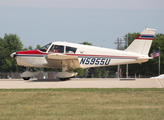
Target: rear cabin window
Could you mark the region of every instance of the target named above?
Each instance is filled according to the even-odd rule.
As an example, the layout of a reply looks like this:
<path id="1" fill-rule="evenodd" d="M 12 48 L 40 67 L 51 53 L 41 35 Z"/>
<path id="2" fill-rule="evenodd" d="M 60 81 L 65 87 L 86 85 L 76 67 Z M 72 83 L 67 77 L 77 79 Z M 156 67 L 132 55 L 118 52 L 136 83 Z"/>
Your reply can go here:
<path id="1" fill-rule="evenodd" d="M 66 46 L 66 53 L 75 54 L 76 50 L 77 50 L 77 48 Z"/>
<path id="2" fill-rule="evenodd" d="M 49 52 L 58 53 L 64 53 L 64 46 L 60 45 L 52 45 L 49 51 Z"/>

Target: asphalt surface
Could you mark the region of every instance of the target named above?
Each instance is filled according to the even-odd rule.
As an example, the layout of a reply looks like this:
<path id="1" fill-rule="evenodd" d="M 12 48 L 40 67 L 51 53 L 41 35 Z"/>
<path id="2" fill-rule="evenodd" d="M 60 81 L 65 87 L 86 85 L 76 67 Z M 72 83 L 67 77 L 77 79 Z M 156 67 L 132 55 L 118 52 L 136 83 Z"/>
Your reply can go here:
<path id="1" fill-rule="evenodd" d="M 0 79 L 0 89 L 16 89 L 39 88 L 164 88 L 164 79 L 147 79 L 149 78 L 128 79 L 109 78 L 72 78 L 72 79 L 64 81 L 60 81 L 59 79 L 33 79 L 26 81 L 22 79 Z"/>

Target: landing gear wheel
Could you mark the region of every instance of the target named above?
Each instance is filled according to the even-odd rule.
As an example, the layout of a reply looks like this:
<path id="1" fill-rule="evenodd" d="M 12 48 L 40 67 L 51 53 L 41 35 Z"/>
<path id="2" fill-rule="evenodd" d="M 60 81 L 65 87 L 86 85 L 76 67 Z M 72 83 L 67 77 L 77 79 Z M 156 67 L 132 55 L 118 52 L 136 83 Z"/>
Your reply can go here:
<path id="1" fill-rule="evenodd" d="M 60 78 L 61 81 L 69 80 L 71 78 Z"/>
<path id="2" fill-rule="evenodd" d="M 23 77 L 24 80 L 29 80 L 31 78 L 29 77 Z"/>

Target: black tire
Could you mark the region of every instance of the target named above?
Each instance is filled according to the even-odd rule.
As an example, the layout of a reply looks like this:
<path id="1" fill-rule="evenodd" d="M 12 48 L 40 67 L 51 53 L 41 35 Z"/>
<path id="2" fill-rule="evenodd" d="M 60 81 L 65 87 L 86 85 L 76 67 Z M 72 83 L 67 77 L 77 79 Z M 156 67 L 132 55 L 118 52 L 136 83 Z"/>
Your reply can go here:
<path id="1" fill-rule="evenodd" d="M 69 78 L 60 78 L 61 81 L 65 81 L 71 79 Z"/>
<path id="2" fill-rule="evenodd" d="M 24 80 L 29 80 L 31 78 L 29 77 L 23 77 Z"/>

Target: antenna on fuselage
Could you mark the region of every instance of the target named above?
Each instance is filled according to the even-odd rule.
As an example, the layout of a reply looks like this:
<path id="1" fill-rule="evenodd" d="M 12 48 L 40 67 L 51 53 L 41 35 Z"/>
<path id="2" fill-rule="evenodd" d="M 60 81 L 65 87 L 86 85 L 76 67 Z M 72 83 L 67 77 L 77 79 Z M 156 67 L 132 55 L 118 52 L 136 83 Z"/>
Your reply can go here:
<path id="1" fill-rule="evenodd" d="M 105 41 L 104 39 L 101 45 L 102 48 L 103 42 Z"/>
<path id="2" fill-rule="evenodd" d="M 98 37 L 98 35 L 91 43 L 93 46 L 93 42 L 95 42 Z"/>

